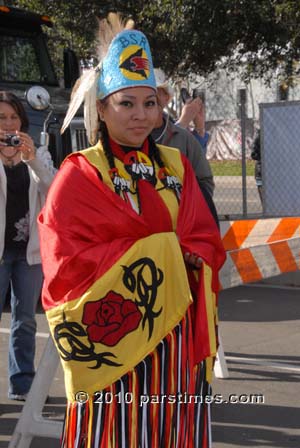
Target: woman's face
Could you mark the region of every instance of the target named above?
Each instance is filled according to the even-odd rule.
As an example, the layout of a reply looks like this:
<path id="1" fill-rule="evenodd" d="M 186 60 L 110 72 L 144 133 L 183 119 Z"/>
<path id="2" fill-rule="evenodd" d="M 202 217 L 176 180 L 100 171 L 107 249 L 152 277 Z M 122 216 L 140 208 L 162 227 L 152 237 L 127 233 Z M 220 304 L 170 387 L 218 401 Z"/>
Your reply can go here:
<path id="1" fill-rule="evenodd" d="M 9 104 L 5 102 L 0 101 L 0 130 L 10 133 L 14 133 L 16 131 L 20 131 L 21 127 L 21 120 L 19 116 L 13 107 Z"/>
<path id="2" fill-rule="evenodd" d="M 110 136 L 113 140 L 122 145 L 127 146 L 137 147 L 141 146 L 144 141 L 154 128 L 158 113 L 157 97 L 155 91 L 148 87 L 138 87 L 125 89 L 110 95 L 104 102 L 97 101 L 98 112 L 101 120 L 105 122 Z"/>

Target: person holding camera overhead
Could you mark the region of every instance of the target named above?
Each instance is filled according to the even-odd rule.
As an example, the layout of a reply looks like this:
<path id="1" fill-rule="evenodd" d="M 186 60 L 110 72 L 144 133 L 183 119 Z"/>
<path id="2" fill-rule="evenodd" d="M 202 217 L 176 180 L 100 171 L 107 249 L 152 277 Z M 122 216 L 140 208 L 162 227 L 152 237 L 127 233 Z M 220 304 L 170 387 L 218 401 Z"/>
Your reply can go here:
<path id="1" fill-rule="evenodd" d="M 208 162 L 205 156 L 205 152 L 197 140 L 185 127 L 182 120 L 175 123 L 173 123 L 169 116 L 165 111 L 166 107 L 173 97 L 173 91 L 163 71 L 156 67 L 154 70 L 157 87 L 157 91 L 159 106 L 159 114 L 154 128 L 151 134 L 156 143 L 180 149 L 180 150 L 190 161 L 196 175 L 197 180 L 202 192 L 209 201 L 213 197 L 214 185 L 212 172 Z"/>
<path id="2" fill-rule="evenodd" d="M 35 373 L 34 366 L 36 325 L 35 314 L 37 304 L 40 294 L 43 278 L 41 264 L 37 226 L 37 217 L 45 200 L 46 194 L 56 172 L 49 152 L 46 147 L 35 148 L 34 142 L 27 132 L 29 125 L 28 118 L 21 102 L 14 94 L 8 91 L 0 91 L 0 241 L 0 320 L 2 314 L 9 286 L 11 290 L 11 328 L 9 344 L 8 364 L 9 384 L 8 397 L 13 400 L 24 401 L 29 390 Z"/>
<path id="3" fill-rule="evenodd" d="M 189 160 L 195 173 L 198 184 L 217 225 L 219 226 L 219 222 L 216 208 L 213 199 L 213 194 L 215 186 L 211 169 L 205 155 L 206 152 L 200 143 L 199 130 L 195 132 L 196 136 L 186 129 L 191 120 L 197 118 L 204 127 L 204 115 L 198 111 L 198 103 L 201 98 L 196 98 L 190 103 L 185 104 L 182 114 L 175 124 L 171 119 L 166 109 L 174 94 L 173 90 L 166 78 L 165 73 L 160 68 L 155 68 L 154 71 L 156 81 L 159 112 L 155 127 L 152 131 L 151 135 L 156 143 L 179 149 Z M 205 130 L 204 137 L 201 142 L 205 141 Z"/>
<path id="4" fill-rule="evenodd" d="M 193 124 L 193 128 L 192 133 L 199 142 L 206 156 L 207 146 L 209 138 L 209 133 L 205 129 L 205 99 L 204 92 L 194 88 L 192 98 L 189 94 L 186 88 L 181 88 L 181 97 L 183 102 L 183 106 L 180 117 L 178 119 L 175 124 L 180 126 L 185 129 L 189 129 L 191 123 Z"/>

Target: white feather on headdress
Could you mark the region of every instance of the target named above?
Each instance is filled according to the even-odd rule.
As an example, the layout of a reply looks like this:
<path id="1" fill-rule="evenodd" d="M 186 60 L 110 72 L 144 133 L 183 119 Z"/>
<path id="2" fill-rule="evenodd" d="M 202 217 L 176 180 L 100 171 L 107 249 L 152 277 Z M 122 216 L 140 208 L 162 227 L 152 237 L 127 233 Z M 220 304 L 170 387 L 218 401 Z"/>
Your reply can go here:
<path id="1" fill-rule="evenodd" d="M 97 91 L 97 81 L 98 77 L 96 74 L 96 80 L 91 87 L 85 94 L 84 107 L 84 122 L 89 142 L 93 145 L 96 144 L 99 127 L 99 121 L 96 103 Z"/>
<path id="2" fill-rule="evenodd" d="M 134 29 L 134 22 L 131 18 L 125 23 L 117 13 L 109 13 L 108 17 L 99 21 L 99 58 L 100 62 L 97 67 L 86 72 L 77 80 L 72 91 L 71 100 L 68 109 L 61 131 L 62 134 L 69 125 L 82 103 L 84 102 L 84 122 L 89 142 L 92 144 L 96 144 L 97 133 L 99 126 L 99 122 L 96 104 L 97 98 L 97 83 L 100 71 L 101 71 L 101 62 L 107 54 L 111 42 L 116 35 L 125 29 Z"/>
<path id="3" fill-rule="evenodd" d="M 92 92 L 94 93 L 93 103 L 95 105 L 93 109 L 95 113 L 95 117 L 91 118 L 92 110 L 88 115 L 88 127 L 86 124 L 85 113 L 84 116 L 84 120 L 87 133 L 89 141 L 92 143 L 91 138 L 91 128 L 90 124 L 95 123 L 96 119 L 98 120 L 96 106 L 96 91 L 97 87 L 98 71 L 95 69 L 91 69 L 83 74 L 77 81 L 73 89 L 70 102 L 67 113 L 62 126 L 61 135 L 69 125 L 74 116 L 81 105 Z M 93 105 L 89 100 L 89 108 Z"/>

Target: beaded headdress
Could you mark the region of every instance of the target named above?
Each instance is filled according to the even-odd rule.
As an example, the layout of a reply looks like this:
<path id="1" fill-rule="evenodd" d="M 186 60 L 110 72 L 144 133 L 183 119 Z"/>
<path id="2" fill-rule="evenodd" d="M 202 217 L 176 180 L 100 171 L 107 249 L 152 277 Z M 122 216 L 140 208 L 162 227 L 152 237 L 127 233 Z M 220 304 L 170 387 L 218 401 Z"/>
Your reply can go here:
<path id="1" fill-rule="evenodd" d="M 146 36 L 141 32 L 133 29 L 134 23 L 131 19 L 125 23 L 121 21 L 119 15 L 115 13 L 110 13 L 107 18 L 99 21 L 99 64 L 94 68 L 84 73 L 77 81 L 73 89 L 71 100 L 63 125 L 62 133 L 70 123 L 81 104 L 84 102 L 84 123 L 89 141 L 93 144 L 96 142 L 97 134 L 99 127 L 99 121 L 97 112 L 96 101 L 98 99 L 102 100 L 111 94 L 126 88 L 142 86 L 143 87 L 150 87 L 156 90 L 156 85 L 150 47 Z"/>

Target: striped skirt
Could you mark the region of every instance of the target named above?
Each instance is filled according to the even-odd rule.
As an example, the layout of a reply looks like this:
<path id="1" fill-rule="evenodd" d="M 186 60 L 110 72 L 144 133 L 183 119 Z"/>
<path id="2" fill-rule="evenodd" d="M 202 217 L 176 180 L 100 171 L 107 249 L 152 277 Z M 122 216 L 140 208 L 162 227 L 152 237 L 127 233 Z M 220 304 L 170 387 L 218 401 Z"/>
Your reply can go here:
<path id="1" fill-rule="evenodd" d="M 190 309 L 184 318 L 160 343 L 152 353 L 139 363 L 136 367 L 106 389 L 95 392 L 94 396 L 87 399 L 68 403 L 61 443 L 61 448 L 187 448 L 209 448 L 211 444 L 210 423 L 210 403 L 211 389 L 207 380 L 206 361 L 194 366 L 192 327 Z"/>

